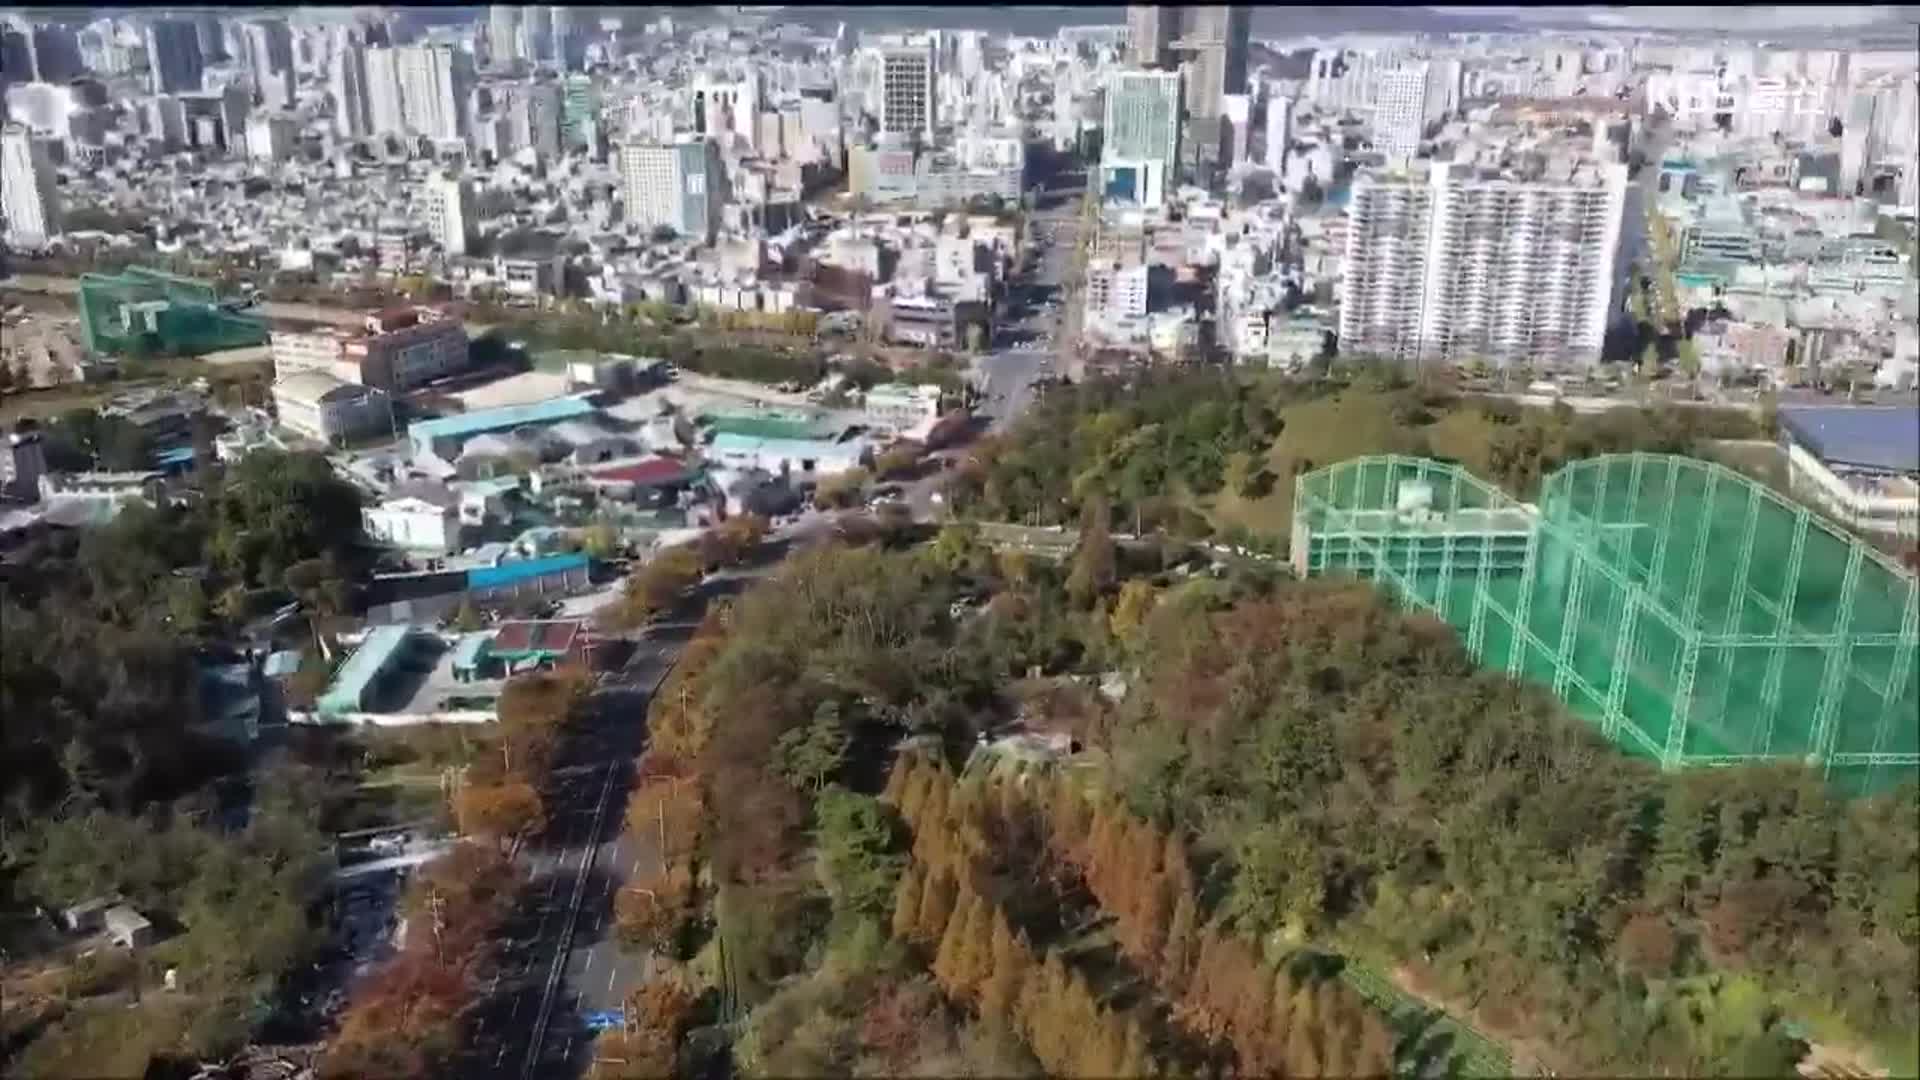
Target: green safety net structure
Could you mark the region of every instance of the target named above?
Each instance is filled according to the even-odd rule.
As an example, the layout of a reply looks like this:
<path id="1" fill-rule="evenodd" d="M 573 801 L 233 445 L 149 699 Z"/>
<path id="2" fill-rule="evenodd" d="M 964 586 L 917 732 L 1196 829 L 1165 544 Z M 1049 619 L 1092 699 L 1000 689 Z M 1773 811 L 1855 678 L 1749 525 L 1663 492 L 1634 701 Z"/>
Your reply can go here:
<path id="1" fill-rule="evenodd" d="M 210 284 L 140 267 L 131 267 L 117 274 L 84 274 L 79 287 L 80 322 L 88 351 L 100 356 L 194 356 L 227 349 L 264 345 L 269 340 L 266 321 L 230 310 Z"/>
<path id="2" fill-rule="evenodd" d="M 1435 613 L 1456 627 L 1479 663 L 1546 686 L 1617 745 L 1671 769 L 1773 758 L 1808 762 L 1846 793 L 1872 793 L 1920 776 L 1920 580 L 1810 511 L 1718 463 L 1636 452 L 1574 462 L 1547 478 L 1538 508 L 1522 503 L 1452 464 L 1398 456 L 1366 456 L 1297 477 L 1291 556 L 1300 575 L 1350 574 L 1382 584 L 1400 602 Z"/>

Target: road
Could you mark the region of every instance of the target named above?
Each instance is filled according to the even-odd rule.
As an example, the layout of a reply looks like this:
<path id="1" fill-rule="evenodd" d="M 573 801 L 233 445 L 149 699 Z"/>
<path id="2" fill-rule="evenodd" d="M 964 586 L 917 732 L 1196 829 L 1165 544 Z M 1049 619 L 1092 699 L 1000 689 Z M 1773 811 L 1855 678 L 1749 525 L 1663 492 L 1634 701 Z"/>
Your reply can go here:
<path id="1" fill-rule="evenodd" d="M 613 936 L 613 895 L 625 881 L 659 872 L 659 852 L 648 833 L 627 831 L 624 821 L 634 762 L 644 746 L 646 709 L 713 597 L 736 592 L 771 572 L 784 548 L 833 525 L 830 515 L 810 515 L 795 527 L 775 535 L 760 566 L 712 575 L 668 622 L 650 627 L 623 668 L 606 676 L 595 689 L 588 717 L 560 750 L 546 792 L 549 826 L 520 852 L 531 878 L 521 907 L 511 922 L 496 976 L 490 976 L 457 1073 L 462 1076 L 555 1080 L 583 1077 L 590 1067 L 593 1036 L 585 1025 L 588 1013 L 619 1010 L 625 997 L 652 975 L 655 957 L 623 950 Z"/>
<path id="2" fill-rule="evenodd" d="M 1030 406 L 1036 395 L 1031 383 L 1042 376 L 1059 375 L 1070 343 L 1066 335 L 1066 286 L 1075 251 L 1082 239 L 1079 200 L 1065 197 L 1056 205 L 1035 211 L 1029 219 L 1028 244 L 1037 254 L 1030 271 L 1024 267 L 1010 286 L 1005 311 L 990 352 L 974 361 L 975 385 L 985 397 L 977 411 L 989 419 L 989 432 L 1002 431 Z M 1077 192 L 1083 181 L 1077 173 L 1062 177 L 1063 190 Z"/>

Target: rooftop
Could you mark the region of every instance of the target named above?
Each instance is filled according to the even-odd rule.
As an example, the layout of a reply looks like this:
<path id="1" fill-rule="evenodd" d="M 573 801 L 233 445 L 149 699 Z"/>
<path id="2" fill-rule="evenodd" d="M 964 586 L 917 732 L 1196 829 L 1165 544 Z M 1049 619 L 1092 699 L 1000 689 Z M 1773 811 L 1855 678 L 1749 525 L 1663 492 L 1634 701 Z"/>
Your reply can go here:
<path id="1" fill-rule="evenodd" d="M 493 431 L 508 430 L 527 425 L 552 423 L 592 415 L 596 410 L 595 406 L 578 397 L 565 397 L 524 405 L 516 405 L 415 422 L 408 426 L 409 435 L 416 442 L 444 438 L 454 438 Z"/>
<path id="2" fill-rule="evenodd" d="M 321 710 L 329 712 L 348 712 L 358 708 L 369 686 L 406 642 L 411 633 L 411 627 L 406 625 L 387 625 L 371 629 L 360 645 L 341 667 L 320 702 Z"/>
<path id="3" fill-rule="evenodd" d="M 1825 462 L 1905 473 L 1920 472 L 1920 411 L 1910 406 L 1875 407 L 1861 406 L 1790 406 L 1779 409 L 1779 420 L 1799 443 Z"/>
<path id="4" fill-rule="evenodd" d="M 500 625 L 489 646 L 490 653 L 510 659 L 536 654 L 561 655 L 569 651 L 584 635 L 584 624 L 576 620 L 552 620 L 548 621 L 518 621 L 504 623 Z"/>

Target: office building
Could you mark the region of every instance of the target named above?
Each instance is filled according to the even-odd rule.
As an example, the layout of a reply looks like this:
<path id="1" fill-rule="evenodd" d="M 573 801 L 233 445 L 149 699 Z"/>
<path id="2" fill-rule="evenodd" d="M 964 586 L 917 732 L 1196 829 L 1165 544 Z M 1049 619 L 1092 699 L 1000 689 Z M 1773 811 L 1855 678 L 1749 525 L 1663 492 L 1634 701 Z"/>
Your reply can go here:
<path id="1" fill-rule="evenodd" d="M 43 246 L 60 232 L 60 209 L 53 165 L 43 144 L 23 125 L 9 125 L 0 135 L 0 205 L 3 209 L 8 242 L 15 247 L 31 249 Z"/>
<path id="2" fill-rule="evenodd" d="M 146 44 L 152 91 L 156 94 L 174 94 L 201 90 L 205 62 L 198 29 L 193 22 L 175 19 L 163 19 L 150 22 L 146 29 Z"/>
<path id="3" fill-rule="evenodd" d="M 334 126 L 337 134 L 348 139 L 366 138 L 377 130 L 374 125 L 369 92 L 369 76 L 366 49 L 356 42 L 349 40 L 338 43 L 329 65 L 329 85 L 334 105 Z"/>
<path id="4" fill-rule="evenodd" d="M 256 94 L 269 109 L 289 109 L 293 102 L 294 76 L 292 38 L 286 22 L 279 19 L 263 19 L 243 23 L 240 28 L 243 60 L 248 71 Z"/>
<path id="5" fill-rule="evenodd" d="M 442 175 L 428 180 L 423 193 L 429 231 L 435 243 L 448 255 L 466 255 L 477 232 L 477 206 L 472 181 Z"/>
<path id="6" fill-rule="evenodd" d="M 1624 285 L 1618 257 L 1627 191 L 1625 165 L 1584 162 L 1521 180 L 1464 164 L 1417 165 L 1410 170 L 1364 171 L 1354 181 L 1348 206 L 1344 270 L 1340 288 L 1339 343 L 1343 353 L 1451 364 L 1480 358 L 1492 363 L 1596 363 Z"/>
<path id="7" fill-rule="evenodd" d="M 934 64 L 931 47 L 923 45 L 882 50 L 880 61 L 880 130 L 882 134 L 915 136 L 925 141 L 931 141 L 935 121 Z"/>
<path id="8" fill-rule="evenodd" d="M 619 161 L 625 205 L 629 219 L 646 229 L 665 228 L 704 244 L 712 241 L 725 201 L 725 177 L 717 146 L 703 137 L 674 143 L 633 144 L 620 148 Z"/>
<path id="9" fill-rule="evenodd" d="M 1182 136 L 1183 90 L 1182 78 L 1177 72 L 1136 70 L 1116 72 L 1109 78 L 1106 93 L 1101 162 L 1104 196 L 1109 199 L 1156 208 L 1177 184 Z"/>
<path id="10" fill-rule="evenodd" d="M 1180 124 L 1184 104 L 1182 83 L 1176 72 L 1120 71 L 1109 77 L 1105 99 L 1103 160 L 1149 160 L 1171 165 L 1179 160 Z"/>

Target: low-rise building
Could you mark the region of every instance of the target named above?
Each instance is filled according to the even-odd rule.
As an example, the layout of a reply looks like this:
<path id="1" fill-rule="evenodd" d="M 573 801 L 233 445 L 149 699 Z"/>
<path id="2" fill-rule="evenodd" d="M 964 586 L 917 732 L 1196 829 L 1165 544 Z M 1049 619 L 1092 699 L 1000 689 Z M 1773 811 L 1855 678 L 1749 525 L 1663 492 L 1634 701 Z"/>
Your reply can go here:
<path id="1" fill-rule="evenodd" d="M 422 553 L 447 554 L 457 546 L 459 528 L 457 503 L 443 506 L 417 496 L 383 501 L 362 511 L 363 528 L 370 537 L 382 543 Z"/>
<path id="2" fill-rule="evenodd" d="M 293 371 L 274 382 L 272 389 L 277 417 L 280 425 L 307 437 L 330 444 L 394 428 L 389 396 L 377 388 L 343 381 L 331 374 L 316 370 Z"/>
<path id="3" fill-rule="evenodd" d="M 295 370 L 319 370 L 345 381 L 374 387 L 391 393 L 404 391 L 466 368 L 468 357 L 468 339 L 464 323 L 448 309 L 428 306 L 396 307 L 366 315 L 363 325 L 349 330 L 335 327 L 273 333 L 270 342 L 277 371 L 283 376 Z"/>
<path id="4" fill-rule="evenodd" d="M 1814 502 L 1850 526 L 1865 531 L 1908 538 L 1920 537 L 1920 412 L 1909 406 L 1883 407 L 1811 406 L 1779 409 L 1781 439 L 1788 456 L 1791 488 L 1796 495 Z"/>
<path id="5" fill-rule="evenodd" d="M 901 383 L 888 383 L 873 386 L 865 395 L 864 412 L 871 428 L 893 434 L 904 435 L 929 429 L 940 417 L 941 389 L 935 384 L 916 385 Z"/>

